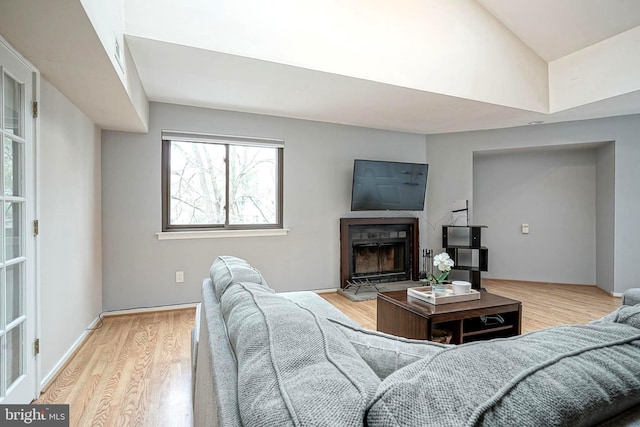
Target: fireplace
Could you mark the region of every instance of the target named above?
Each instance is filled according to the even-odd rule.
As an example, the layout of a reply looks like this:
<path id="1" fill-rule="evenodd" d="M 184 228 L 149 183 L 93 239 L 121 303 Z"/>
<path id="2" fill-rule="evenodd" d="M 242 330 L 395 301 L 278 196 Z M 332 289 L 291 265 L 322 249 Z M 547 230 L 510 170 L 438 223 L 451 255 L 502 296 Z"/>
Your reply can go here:
<path id="1" fill-rule="evenodd" d="M 341 278 L 341 287 L 345 289 L 349 284 L 360 283 L 377 283 L 410 280 L 417 280 L 418 272 L 418 218 L 341 218 L 340 223 L 341 257 L 340 264 Z"/>

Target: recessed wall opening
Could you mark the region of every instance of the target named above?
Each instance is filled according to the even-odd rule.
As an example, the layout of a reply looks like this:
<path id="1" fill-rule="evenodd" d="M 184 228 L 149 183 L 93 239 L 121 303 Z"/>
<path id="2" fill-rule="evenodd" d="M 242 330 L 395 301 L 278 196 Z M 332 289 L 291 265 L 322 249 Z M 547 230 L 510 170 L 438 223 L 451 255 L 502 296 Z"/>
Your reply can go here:
<path id="1" fill-rule="evenodd" d="M 537 282 L 597 285 L 606 290 L 613 291 L 613 266 L 615 199 L 615 142 L 601 142 L 544 147 L 497 150 L 473 152 L 473 223 L 488 225 L 488 230 L 482 240 L 491 251 L 488 278 L 501 278 Z"/>

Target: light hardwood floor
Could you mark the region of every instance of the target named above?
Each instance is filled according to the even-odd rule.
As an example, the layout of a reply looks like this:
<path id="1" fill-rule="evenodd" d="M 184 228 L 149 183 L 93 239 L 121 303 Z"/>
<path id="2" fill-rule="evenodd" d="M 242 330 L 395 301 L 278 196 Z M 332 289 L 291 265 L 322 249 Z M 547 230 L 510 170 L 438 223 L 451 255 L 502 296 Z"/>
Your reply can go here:
<path id="1" fill-rule="evenodd" d="M 77 352 L 35 403 L 70 403 L 71 426 L 191 426 L 193 422 L 191 401 L 190 332 L 194 324 L 195 309 L 184 309 L 141 314 L 106 317 L 102 328 L 92 332 Z M 580 324 L 602 317 L 620 305 L 620 298 L 615 298 L 595 287 L 495 280 L 483 280 L 483 285 L 488 291 L 523 302 L 523 333 L 561 324 Z M 326 293 L 320 295 L 364 327 L 376 330 L 376 300 L 355 303 L 336 293 Z"/>
<path id="2" fill-rule="evenodd" d="M 487 291 L 499 295 L 521 301 L 523 306 L 522 333 L 564 324 L 583 324 L 601 317 L 611 312 L 622 303 L 620 298 L 613 297 L 595 286 L 587 286 L 500 280 L 482 279 L 482 285 Z M 362 326 L 369 329 L 376 329 L 376 300 L 372 300 L 354 303 L 337 293 L 326 293 L 320 295 Z"/>
<path id="3" fill-rule="evenodd" d="M 191 382 L 190 335 L 194 324 L 195 308 L 137 314 L 105 317 L 103 327 L 91 332 L 83 344 L 35 403 L 50 404 L 61 403 L 70 404 L 70 426 L 190 426 L 194 423 L 191 402 Z"/>

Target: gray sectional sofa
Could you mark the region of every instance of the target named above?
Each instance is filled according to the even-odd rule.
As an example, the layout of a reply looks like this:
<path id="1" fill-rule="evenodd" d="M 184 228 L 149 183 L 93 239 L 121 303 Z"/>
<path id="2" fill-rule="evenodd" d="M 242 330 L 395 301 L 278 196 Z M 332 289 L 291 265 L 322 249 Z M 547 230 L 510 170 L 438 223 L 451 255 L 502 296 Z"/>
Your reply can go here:
<path id="1" fill-rule="evenodd" d="M 217 258 L 203 284 L 199 326 L 194 336 L 194 417 L 196 426 L 473 426 L 477 425 L 512 426 L 640 425 L 640 289 L 628 290 L 620 308 L 604 318 L 586 325 L 562 326 L 510 338 L 476 342 L 455 346 L 406 339 L 363 329 L 313 292 L 274 293 L 257 270 L 241 259 L 223 256 Z"/>

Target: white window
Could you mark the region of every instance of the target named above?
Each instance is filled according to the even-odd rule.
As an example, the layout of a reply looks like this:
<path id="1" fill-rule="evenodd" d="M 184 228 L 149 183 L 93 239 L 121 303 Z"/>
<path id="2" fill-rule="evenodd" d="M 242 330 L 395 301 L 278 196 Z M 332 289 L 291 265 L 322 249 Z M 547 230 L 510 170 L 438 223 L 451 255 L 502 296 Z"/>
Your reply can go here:
<path id="1" fill-rule="evenodd" d="M 163 231 L 259 228 L 282 228 L 282 165 L 284 144 L 282 140 L 168 131 L 162 131 L 162 161 Z"/>

